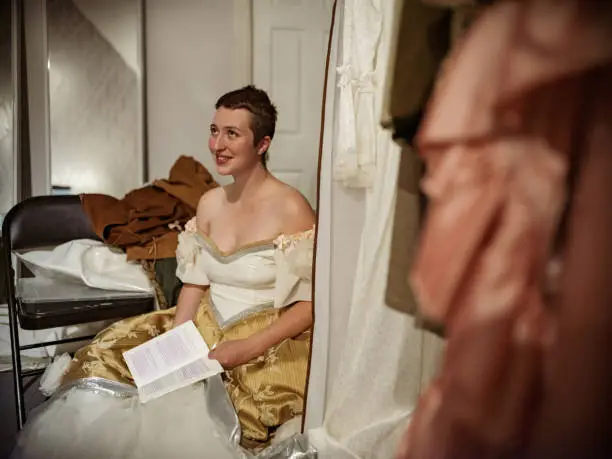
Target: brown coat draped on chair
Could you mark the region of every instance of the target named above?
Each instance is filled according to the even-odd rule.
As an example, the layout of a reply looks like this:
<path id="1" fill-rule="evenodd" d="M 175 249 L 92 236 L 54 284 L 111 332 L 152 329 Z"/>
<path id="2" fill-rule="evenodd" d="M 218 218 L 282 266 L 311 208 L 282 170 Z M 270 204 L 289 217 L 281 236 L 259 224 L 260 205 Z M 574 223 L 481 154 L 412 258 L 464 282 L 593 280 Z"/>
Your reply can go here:
<path id="1" fill-rule="evenodd" d="M 168 179 L 154 181 L 152 185 L 147 186 L 131 191 L 122 199 L 100 194 L 85 194 L 81 196 L 83 208 L 90 218 L 96 233 L 102 240 L 111 245 L 122 248 L 126 251 L 129 260 L 150 260 L 174 257 L 177 245 L 178 228 L 194 216 L 200 197 L 207 191 L 217 186 L 212 176 L 203 165 L 191 157 L 181 156 L 172 167 Z"/>

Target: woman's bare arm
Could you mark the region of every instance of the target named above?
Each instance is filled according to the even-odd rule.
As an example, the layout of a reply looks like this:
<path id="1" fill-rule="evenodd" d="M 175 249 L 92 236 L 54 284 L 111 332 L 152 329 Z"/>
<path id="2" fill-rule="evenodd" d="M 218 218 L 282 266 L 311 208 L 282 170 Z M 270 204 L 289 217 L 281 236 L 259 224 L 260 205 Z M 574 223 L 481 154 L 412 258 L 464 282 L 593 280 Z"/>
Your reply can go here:
<path id="1" fill-rule="evenodd" d="M 174 325 L 176 326 L 193 319 L 200 305 L 203 295 L 208 287 L 191 284 L 184 284 L 178 298 Z M 197 224 L 198 228 L 206 228 L 210 217 L 209 213 L 217 208 L 219 199 L 220 189 L 214 189 L 207 192 L 200 198 L 196 214 Z"/>
<path id="2" fill-rule="evenodd" d="M 311 328 L 313 322 L 312 305 L 312 301 L 300 301 L 293 305 L 273 323 L 265 329 L 254 334 L 249 338 L 257 355 L 261 355 L 269 348 L 279 343 L 288 338 L 292 338 Z"/>
<path id="3" fill-rule="evenodd" d="M 200 304 L 206 288 L 198 285 L 184 284 L 178 298 L 174 323 L 175 327 L 194 318 Z"/>

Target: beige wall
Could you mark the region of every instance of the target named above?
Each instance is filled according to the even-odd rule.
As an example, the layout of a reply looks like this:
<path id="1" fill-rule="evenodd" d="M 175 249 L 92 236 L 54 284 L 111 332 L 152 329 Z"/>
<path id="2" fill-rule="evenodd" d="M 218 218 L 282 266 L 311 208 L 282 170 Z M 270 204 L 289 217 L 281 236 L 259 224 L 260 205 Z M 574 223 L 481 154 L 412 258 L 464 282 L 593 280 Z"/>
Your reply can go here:
<path id="1" fill-rule="evenodd" d="M 234 9 L 247 6 L 248 2 L 221 0 L 146 0 L 147 31 L 146 36 L 149 179 L 165 177 L 176 158 L 182 154 L 193 156 L 200 160 L 213 172 L 214 166 L 207 149 L 208 127 L 213 114 L 215 101 L 223 93 L 248 82 L 247 70 L 249 65 L 245 49 L 248 32 L 239 20 L 247 11 Z"/>

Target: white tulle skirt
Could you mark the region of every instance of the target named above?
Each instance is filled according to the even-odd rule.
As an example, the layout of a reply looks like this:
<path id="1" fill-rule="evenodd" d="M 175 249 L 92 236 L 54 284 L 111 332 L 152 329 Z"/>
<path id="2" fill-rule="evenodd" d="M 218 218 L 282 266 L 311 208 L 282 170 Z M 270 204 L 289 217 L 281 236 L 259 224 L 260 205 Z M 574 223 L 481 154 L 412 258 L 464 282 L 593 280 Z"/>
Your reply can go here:
<path id="1" fill-rule="evenodd" d="M 19 438 L 11 459 L 185 459 L 313 459 L 317 457 L 316 451 L 308 445 L 307 438 L 300 434 L 301 418 L 297 417 L 278 428 L 270 446 L 261 451 L 248 451 L 240 447 L 241 430 L 238 418 L 220 377 L 214 377 L 143 404 L 140 403 L 135 388 L 116 382 L 98 378 L 82 379 L 62 388 L 46 403 L 33 412 Z"/>
<path id="2" fill-rule="evenodd" d="M 245 457 L 235 446 L 209 413 L 209 409 L 202 384 L 196 384 L 142 405 L 136 396 L 126 396 L 119 393 L 85 385 L 77 385 L 56 396 L 32 415 L 20 436 L 12 458 L 17 459 L 158 459 L 175 458 L 222 459 Z"/>

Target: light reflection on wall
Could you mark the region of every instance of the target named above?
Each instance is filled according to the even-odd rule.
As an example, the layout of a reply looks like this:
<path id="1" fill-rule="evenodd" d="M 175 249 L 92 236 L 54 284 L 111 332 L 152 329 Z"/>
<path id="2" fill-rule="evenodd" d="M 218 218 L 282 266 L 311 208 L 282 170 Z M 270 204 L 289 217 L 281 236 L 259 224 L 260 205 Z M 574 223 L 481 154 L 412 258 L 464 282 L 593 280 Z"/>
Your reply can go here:
<path id="1" fill-rule="evenodd" d="M 142 158 L 138 144 L 139 100 L 139 87 L 136 73 L 91 21 L 84 16 L 71 0 L 48 0 L 47 5 L 49 65 L 51 171 L 52 185 L 69 186 L 74 193 L 95 192 L 120 196 L 141 184 L 141 168 Z M 138 25 L 138 17 L 123 23 Z M 139 0 L 124 0 L 134 2 Z"/>

